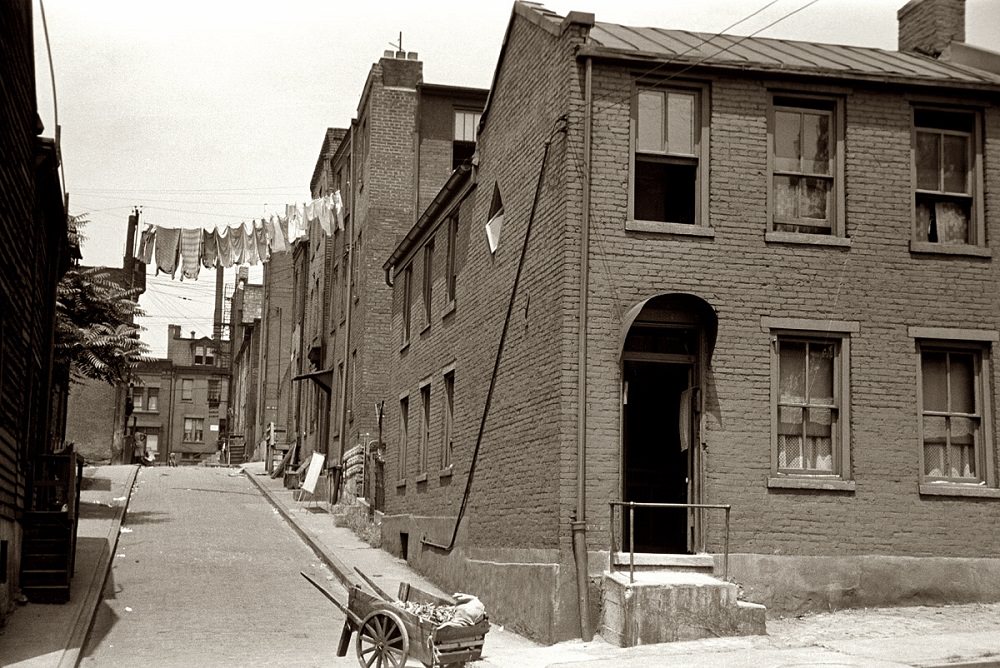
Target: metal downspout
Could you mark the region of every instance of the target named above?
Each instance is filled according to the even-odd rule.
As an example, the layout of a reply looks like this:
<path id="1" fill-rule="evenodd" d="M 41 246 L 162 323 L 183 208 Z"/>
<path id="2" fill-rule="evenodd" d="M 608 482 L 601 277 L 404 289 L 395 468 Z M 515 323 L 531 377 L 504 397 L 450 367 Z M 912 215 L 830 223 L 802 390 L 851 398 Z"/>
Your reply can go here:
<path id="1" fill-rule="evenodd" d="M 581 269 L 579 291 L 578 376 L 577 465 L 576 478 L 576 513 L 571 525 L 576 569 L 581 636 L 584 641 L 590 641 L 593 636 L 589 615 L 589 568 L 586 535 L 586 465 L 587 425 L 587 316 L 589 276 L 589 232 L 592 101 L 592 59 L 588 57 L 586 61 L 585 90 L 582 204 L 581 225 Z"/>
<path id="2" fill-rule="evenodd" d="M 350 355 L 350 344 L 351 340 L 353 296 L 351 283 L 353 279 L 353 232 L 356 222 L 357 216 L 351 215 L 350 224 L 345 226 L 345 243 L 347 247 L 348 258 L 347 263 L 347 278 L 344 282 L 344 288 L 347 292 L 346 298 L 347 304 L 345 316 L 343 365 L 343 372 L 341 376 L 340 400 L 341 408 L 339 419 L 338 456 L 336 462 L 338 469 L 342 464 L 345 447 L 348 405 L 347 396 L 348 378 L 351 372 Z M 352 214 L 357 213 L 354 197 L 356 180 L 355 167 L 355 136 L 357 128 L 356 122 L 352 121 L 351 135 L 350 174 L 350 206 Z M 343 479 L 342 472 L 337 475 L 333 491 L 332 503 L 336 503 L 339 499 Z"/>

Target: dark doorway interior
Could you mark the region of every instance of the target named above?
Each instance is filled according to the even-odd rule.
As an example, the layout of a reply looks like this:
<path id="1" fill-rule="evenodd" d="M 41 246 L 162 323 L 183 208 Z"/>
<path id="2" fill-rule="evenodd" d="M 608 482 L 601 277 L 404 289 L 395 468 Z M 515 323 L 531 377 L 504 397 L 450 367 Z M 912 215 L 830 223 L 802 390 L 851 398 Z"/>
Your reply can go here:
<path id="1" fill-rule="evenodd" d="M 625 360 L 623 370 L 626 390 L 624 410 L 624 500 L 639 502 L 688 503 L 689 452 L 682 449 L 679 427 L 681 393 L 691 385 L 691 364 Z M 635 509 L 635 551 L 640 552 L 667 553 L 688 553 L 688 511 L 684 509 Z M 628 550 L 629 530 L 627 508 L 623 514 L 623 549 Z"/>

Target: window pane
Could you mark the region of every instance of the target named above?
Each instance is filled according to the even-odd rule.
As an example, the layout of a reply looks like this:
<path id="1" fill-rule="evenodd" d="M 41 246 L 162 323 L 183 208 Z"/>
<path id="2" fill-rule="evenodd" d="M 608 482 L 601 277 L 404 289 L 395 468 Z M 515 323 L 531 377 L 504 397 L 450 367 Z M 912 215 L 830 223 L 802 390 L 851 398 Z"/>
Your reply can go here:
<path id="1" fill-rule="evenodd" d="M 969 193 L 968 176 L 969 159 L 968 146 L 968 137 L 951 135 L 944 135 L 943 140 L 943 164 L 944 190 L 948 192 Z"/>
<path id="2" fill-rule="evenodd" d="M 647 91 L 641 91 L 638 96 L 637 151 L 652 151 L 659 152 L 664 150 L 663 139 L 663 93 Z"/>
<path id="3" fill-rule="evenodd" d="M 933 203 L 922 199 L 918 196 L 916 204 L 916 237 L 918 241 L 929 241 L 931 234 L 933 223 Z M 935 241 L 936 239 L 936 231 L 935 233 Z"/>
<path id="4" fill-rule="evenodd" d="M 793 219 L 798 218 L 798 209 L 797 205 L 798 197 L 798 177 L 779 176 L 775 175 L 774 180 L 775 214 L 776 218 L 783 219 Z"/>
<path id="5" fill-rule="evenodd" d="M 830 116 L 823 114 L 807 114 L 802 114 L 802 168 L 806 173 L 830 174 Z"/>
<path id="6" fill-rule="evenodd" d="M 833 413 L 832 409 L 823 409 L 811 408 L 807 410 L 808 420 L 806 424 L 806 467 L 810 469 L 833 471 L 833 440 L 832 435 Z"/>
<path id="7" fill-rule="evenodd" d="M 975 436 L 979 420 L 969 418 L 950 418 L 951 440 L 951 449 L 949 453 L 950 477 L 976 477 L 975 452 Z"/>
<path id="8" fill-rule="evenodd" d="M 947 476 L 946 451 L 946 417 L 923 417 L 924 456 L 925 462 L 925 474 L 932 476 Z"/>
<path id="9" fill-rule="evenodd" d="M 779 376 L 779 385 L 780 403 L 805 403 L 805 364 L 806 344 L 795 342 L 781 342 L 780 347 Z"/>
<path id="10" fill-rule="evenodd" d="M 935 133 L 917 132 L 916 139 L 916 154 L 917 188 L 927 190 L 939 190 L 940 186 L 939 179 L 940 151 L 940 135 Z"/>
<path id="11" fill-rule="evenodd" d="M 800 133 L 800 114 L 781 111 L 775 111 L 774 151 L 774 166 L 776 170 L 799 172 L 801 168 L 799 147 Z"/>
<path id="12" fill-rule="evenodd" d="M 950 358 L 950 380 L 951 402 L 950 411 L 957 413 L 976 413 L 974 386 L 974 360 L 972 354 L 961 354 L 951 353 Z"/>
<path id="13" fill-rule="evenodd" d="M 937 242 L 962 244 L 970 242 L 968 236 L 969 223 L 969 207 L 967 202 L 942 201 L 936 203 L 933 214 Z"/>
<path id="14" fill-rule="evenodd" d="M 925 352 L 922 357 L 923 410 L 944 412 L 948 410 L 947 398 L 945 353 Z"/>
<path id="15" fill-rule="evenodd" d="M 696 164 L 674 164 L 637 160 L 635 170 L 636 176 L 634 212 L 635 219 L 640 220 L 692 224 L 696 222 L 695 209 L 697 170 Z"/>
<path id="16" fill-rule="evenodd" d="M 694 96 L 690 94 L 672 93 L 668 94 L 667 99 L 668 103 L 667 118 L 668 139 L 667 150 L 671 153 L 678 153 L 690 155 L 694 154 Z"/>
<path id="17" fill-rule="evenodd" d="M 777 444 L 778 454 L 778 467 L 783 469 L 788 468 L 800 469 L 804 467 L 804 461 L 802 449 L 803 443 L 803 426 L 802 422 L 804 410 L 798 407 L 779 406 L 778 440 Z"/>
<path id="18" fill-rule="evenodd" d="M 818 344 L 814 343 L 809 346 L 809 375 L 810 379 L 809 398 L 811 404 L 833 404 L 834 392 L 834 344 Z"/>
<path id="19" fill-rule="evenodd" d="M 829 220 L 829 191 L 831 184 L 830 180 L 814 178 L 804 178 L 800 181 L 802 185 L 800 205 L 800 214 L 802 218 Z"/>

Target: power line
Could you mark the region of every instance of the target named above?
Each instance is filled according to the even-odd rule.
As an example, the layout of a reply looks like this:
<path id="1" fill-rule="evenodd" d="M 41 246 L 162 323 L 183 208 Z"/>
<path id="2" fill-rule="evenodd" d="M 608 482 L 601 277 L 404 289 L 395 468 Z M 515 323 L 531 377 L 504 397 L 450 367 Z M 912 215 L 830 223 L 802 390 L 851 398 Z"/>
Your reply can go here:
<path id="1" fill-rule="evenodd" d="M 225 188 L 213 189 L 168 189 L 148 188 L 142 189 L 114 188 L 78 188 L 75 192 L 85 192 L 92 193 L 105 192 L 150 193 L 172 193 L 176 194 L 185 193 L 242 192 L 251 192 L 269 190 L 274 190 L 292 192 L 303 192 L 304 186 L 266 186 L 262 187 Z"/>
<path id="2" fill-rule="evenodd" d="M 270 204 L 259 199 L 253 201 L 241 202 L 215 201 L 172 199 L 157 199 L 142 197 L 137 197 L 132 195 L 120 196 L 86 193 L 77 193 L 77 198 L 94 198 L 110 200 L 128 201 L 132 202 L 138 199 L 144 202 L 151 202 L 177 204 L 238 206 L 258 206 Z"/>
<path id="3" fill-rule="evenodd" d="M 53 120 L 55 127 L 55 133 L 57 140 L 57 150 L 61 151 L 61 147 L 58 146 L 59 141 L 60 129 L 58 117 L 58 109 L 56 89 L 56 81 L 54 71 L 54 66 L 44 4 L 44 0 L 39 0 L 40 10 L 42 21 L 49 67 L 53 99 Z M 59 161 L 60 173 L 63 193 L 66 194 L 66 184 L 65 171 L 62 158 L 60 154 Z"/>

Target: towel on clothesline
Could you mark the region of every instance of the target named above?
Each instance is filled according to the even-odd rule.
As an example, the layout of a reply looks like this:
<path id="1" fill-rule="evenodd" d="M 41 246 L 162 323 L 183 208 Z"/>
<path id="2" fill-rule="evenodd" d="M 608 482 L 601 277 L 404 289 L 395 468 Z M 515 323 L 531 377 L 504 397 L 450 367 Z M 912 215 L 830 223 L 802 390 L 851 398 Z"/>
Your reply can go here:
<path id="1" fill-rule="evenodd" d="M 208 269 L 214 269 L 218 263 L 218 245 L 216 231 L 202 230 L 202 253 L 201 258 L 202 266 Z"/>
<path id="2" fill-rule="evenodd" d="M 218 246 L 218 264 L 225 268 L 233 267 L 233 259 L 232 234 L 229 227 L 217 228 L 215 233 Z"/>
<path id="3" fill-rule="evenodd" d="M 200 270 L 200 266 L 202 250 L 202 230 L 197 228 L 191 229 L 182 229 L 180 237 L 181 269 L 182 269 L 181 280 L 187 279 L 197 279 Z"/>
<path id="4" fill-rule="evenodd" d="M 157 267 L 157 275 L 161 272 L 167 273 L 173 278 L 177 269 L 180 247 L 180 229 L 174 228 L 159 227 L 155 236 L 155 256 Z"/>
<path id="5" fill-rule="evenodd" d="M 147 265 L 151 262 L 154 250 L 155 237 L 157 228 L 153 225 L 147 225 L 141 235 L 138 254 L 138 258 L 142 263 Z"/>
<path id="6" fill-rule="evenodd" d="M 264 220 L 255 221 L 254 228 L 254 236 L 259 262 L 264 263 L 269 261 L 271 253 L 268 236 Z"/>

